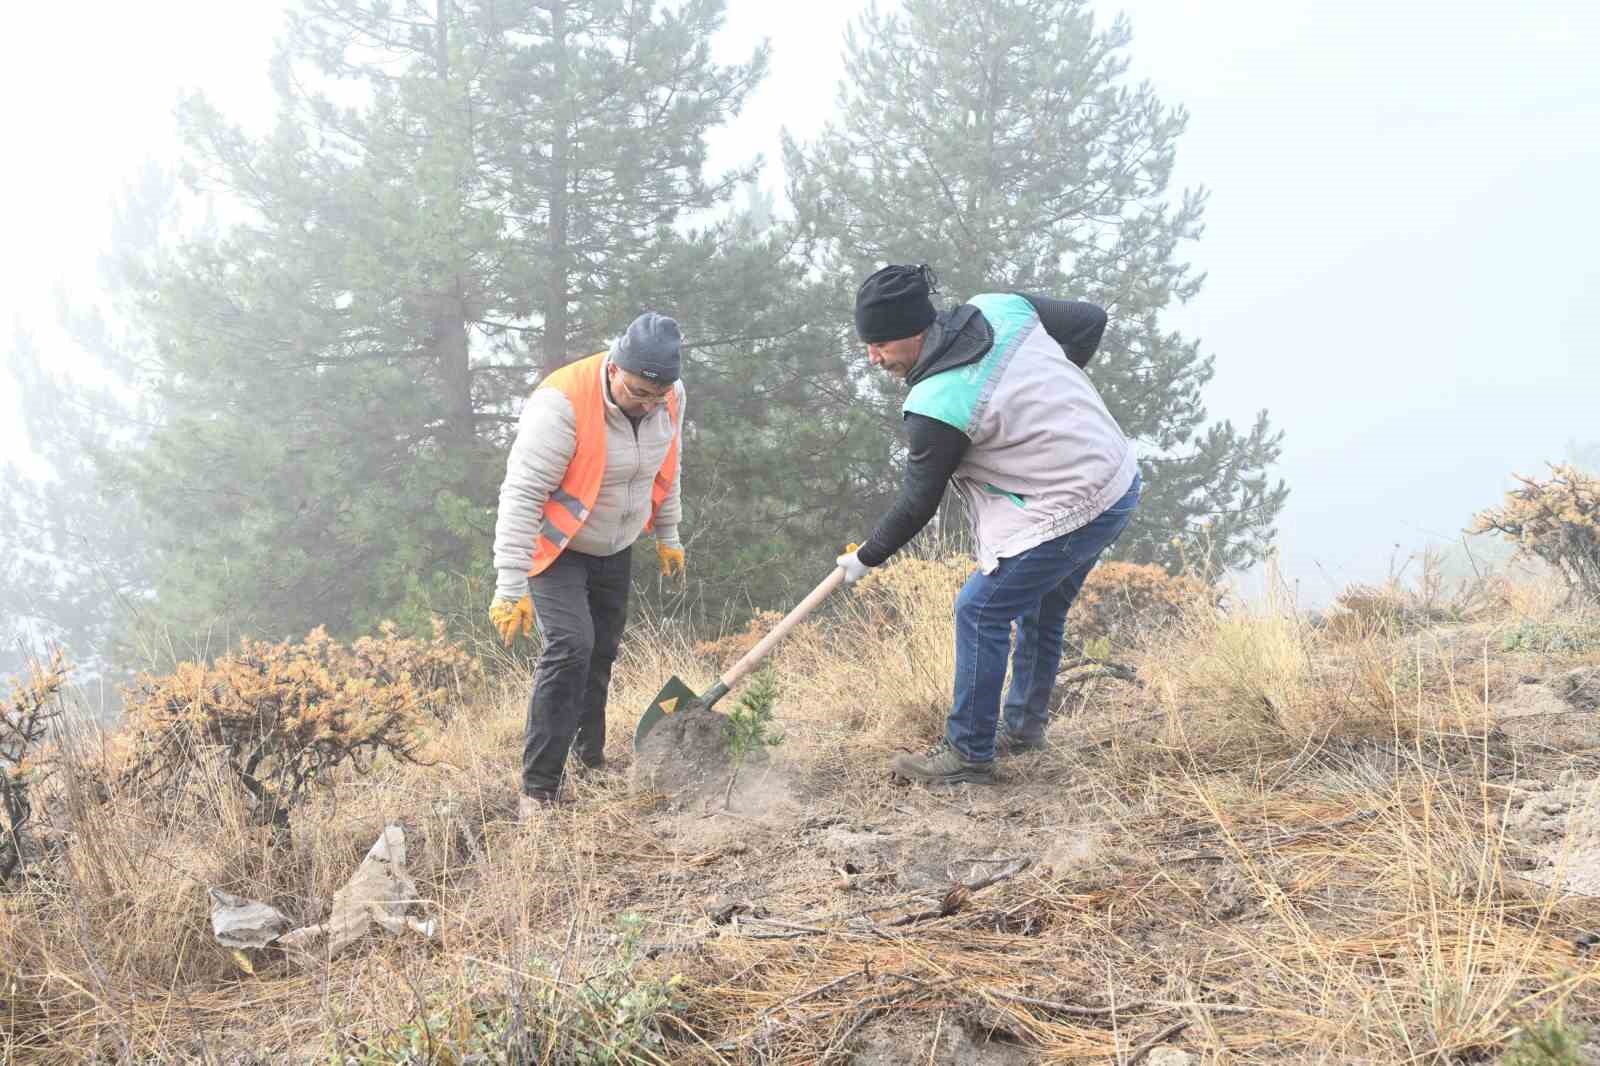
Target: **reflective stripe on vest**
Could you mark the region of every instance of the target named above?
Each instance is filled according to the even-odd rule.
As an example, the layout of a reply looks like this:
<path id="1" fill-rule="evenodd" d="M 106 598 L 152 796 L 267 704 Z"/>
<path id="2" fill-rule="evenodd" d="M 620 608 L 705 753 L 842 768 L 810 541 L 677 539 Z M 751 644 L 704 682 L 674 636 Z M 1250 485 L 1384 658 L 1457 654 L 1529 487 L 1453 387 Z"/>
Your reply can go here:
<path id="1" fill-rule="evenodd" d="M 554 562 L 590 516 L 602 483 L 607 457 L 607 432 L 603 374 L 607 354 L 602 352 L 561 368 L 542 381 L 538 388 L 557 388 L 565 394 L 574 411 L 576 423 L 576 449 L 559 486 L 552 491 L 544 506 L 541 530 L 529 574 L 538 575 Z M 668 393 L 667 406 L 673 429 L 667 453 L 651 487 L 652 510 L 644 529 L 653 531 L 658 510 L 669 495 L 677 474 L 679 407 L 676 386 Z"/>

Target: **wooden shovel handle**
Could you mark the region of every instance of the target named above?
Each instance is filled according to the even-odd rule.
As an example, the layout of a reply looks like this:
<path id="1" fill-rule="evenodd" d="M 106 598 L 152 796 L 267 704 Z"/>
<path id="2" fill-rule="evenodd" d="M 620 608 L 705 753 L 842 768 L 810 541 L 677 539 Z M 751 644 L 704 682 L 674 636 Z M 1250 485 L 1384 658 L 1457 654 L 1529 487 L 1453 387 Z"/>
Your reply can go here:
<path id="1" fill-rule="evenodd" d="M 732 689 L 800 622 L 843 582 L 846 573 L 842 567 L 837 568 L 795 607 L 762 639 L 721 677 L 721 684 L 727 689 Z"/>

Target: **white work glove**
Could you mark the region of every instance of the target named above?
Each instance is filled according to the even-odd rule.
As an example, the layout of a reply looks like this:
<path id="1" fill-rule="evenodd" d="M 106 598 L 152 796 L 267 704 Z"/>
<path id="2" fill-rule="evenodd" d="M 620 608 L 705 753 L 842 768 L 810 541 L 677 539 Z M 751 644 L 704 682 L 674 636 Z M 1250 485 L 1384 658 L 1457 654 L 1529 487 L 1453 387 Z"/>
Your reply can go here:
<path id="1" fill-rule="evenodd" d="M 872 569 L 862 562 L 858 556 L 857 545 L 852 544 L 847 546 L 847 553 L 836 558 L 836 565 L 844 569 L 845 573 L 845 581 L 847 585 L 853 584 L 867 574 Z"/>

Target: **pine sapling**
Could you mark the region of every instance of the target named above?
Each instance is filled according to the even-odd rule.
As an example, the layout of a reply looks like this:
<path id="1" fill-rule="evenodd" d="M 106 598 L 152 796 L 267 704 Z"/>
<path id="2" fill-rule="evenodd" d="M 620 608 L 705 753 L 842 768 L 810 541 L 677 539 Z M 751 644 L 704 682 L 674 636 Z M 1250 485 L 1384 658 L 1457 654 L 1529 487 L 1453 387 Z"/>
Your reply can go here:
<path id="1" fill-rule="evenodd" d="M 750 753 L 778 746 L 784 742 L 785 736 L 774 729 L 774 711 L 780 691 L 774 671 L 768 665 L 758 672 L 727 717 L 725 728 L 727 749 L 733 765 L 724 797 L 724 809 L 728 806 L 737 775 L 745 759 Z"/>

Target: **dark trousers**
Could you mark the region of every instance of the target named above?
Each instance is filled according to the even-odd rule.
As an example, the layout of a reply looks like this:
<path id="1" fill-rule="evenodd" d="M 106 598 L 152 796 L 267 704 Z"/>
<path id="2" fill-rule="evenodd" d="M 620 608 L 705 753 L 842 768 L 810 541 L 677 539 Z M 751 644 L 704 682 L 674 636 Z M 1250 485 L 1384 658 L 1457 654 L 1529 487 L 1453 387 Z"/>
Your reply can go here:
<path id="1" fill-rule="evenodd" d="M 608 557 L 597 557 L 566 550 L 542 573 L 529 579 L 532 603 L 544 644 L 536 670 L 527 719 L 523 758 L 522 791 L 559 788 L 569 750 L 575 748 L 580 761 L 598 767 L 604 759 L 606 705 L 611 672 L 625 625 L 630 584 L 631 547 Z"/>

